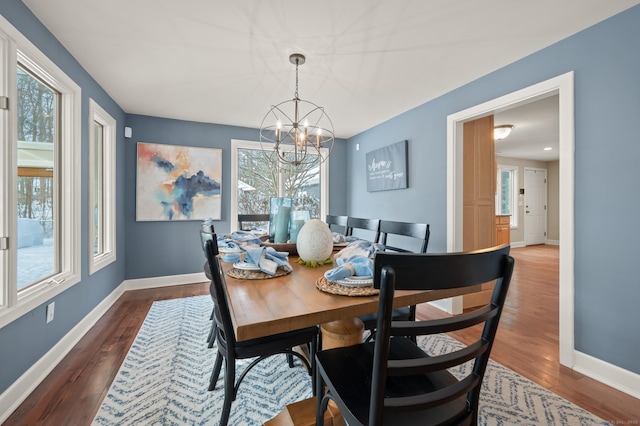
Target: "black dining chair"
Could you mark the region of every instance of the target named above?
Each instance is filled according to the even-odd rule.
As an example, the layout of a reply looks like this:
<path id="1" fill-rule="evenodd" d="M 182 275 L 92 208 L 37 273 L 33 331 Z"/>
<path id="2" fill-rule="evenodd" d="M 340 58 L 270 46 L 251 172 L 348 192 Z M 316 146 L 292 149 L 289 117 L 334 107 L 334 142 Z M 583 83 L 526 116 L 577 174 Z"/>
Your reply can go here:
<path id="1" fill-rule="evenodd" d="M 368 241 L 377 243 L 380 237 L 380 228 L 379 230 L 380 223 L 380 219 L 374 219 L 358 218 L 349 216 L 347 222 L 347 229 L 345 235 L 350 236 L 354 236 L 353 233 L 354 229 L 370 231 L 374 232 L 374 237 Z"/>
<path id="2" fill-rule="evenodd" d="M 211 376 L 209 390 L 214 390 L 224 362 L 225 366 L 224 381 L 224 402 L 220 422 L 221 426 L 227 425 L 230 414 L 232 401 L 236 398 L 239 386 L 250 370 L 261 361 L 276 354 L 285 354 L 299 358 L 307 369 L 312 378 L 312 388 L 315 393 L 315 355 L 318 342 L 318 327 L 314 326 L 254 339 L 237 342 L 227 301 L 225 276 L 220 264 L 217 245 L 210 241 L 206 241 L 206 247 L 207 261 L 210 268 L 211 281 L 210 292 L 216 306 L 214 319 L 217 324 L 217 347 L 218 351 Z M 255 358 L 243 371 L 236 382 L 236 360 Z M 297 346 L 308 346 L 311 363 L 301 354 L 290 349 Z"/>
<path id="3" fill-rule="evenodd" d="M 325 221 L 325 222 L 333 232 L 338 232 L 335 227 L 337 226 L 339 231 L 345 235 L 347 231 L 347 226 L 348 216 L 344 215 L 327 215 Z M 336 225 L 333 228 L 332 225 Z"/>
<path id="4" fill-rule="evenodd" d="M 489 358 L 512 275 L 514 260 L 509 254 L 510 247 L 505 245 L 487 249 L 463 253 L 425 254 L 377 252 L 374 261 L 374 287 L 380 289 L 376 341 L 352 346 L 319 351 L 316 356 L 317 377 L 316 382 L 317 411 L 316 424 L 321 425 L 329 399 L 334 401 L 348 425 L 383 425 L 476 424 L 481 386 Z M 448 318 L 424 321 L 392 321 L 394 291 L 399 290 L 433 290 L 474 286 L 496 280 L 490 302 L 485 306 L 471 312 Z M 441 355 L 429 355 L 406 335 L 418 336 L 440 334 L 469 328 L 483 323 L 475 342 Z M 462 377 L 456 377 L 447 370 L 471 361 L 470 372 Z"/>
<path id="5" fill-rule="evenodd" d="M 380 222 L 380 243 L 384 245 L 385 251 L 389 251 L 409 253 L 415 252 L 420 253 L 426 253 L 428 245 L 430 233 L 430 225 L 426 223 L 416 223 L 382 220 Z M 394 321 L 408 320 L 413 321 L 416 317 L 416 305 L 394 309 L 392 317 Z M 377 319 L 377 314 L 372 314 L 359 317 L 364 322 L 364 329 L 370 331 L 369 339 L 373 337 Z M 399 247 L 399 243 L 406 243 L 418 249 L 418 251 L 410 250 L 405 248 Z M 393 237 L 400 237 L 393 241 L 395 246 L 388 244 L 388 238 L 389 234 Z"/>
<path id="6" fill-rule="evenodd" d="M 270 218 L 270 214 L 238 214 L 238 230 L 249 230 L 252 229 L 246 225 L 259 222 L 269 222 Z"/>
<path id="7" fill-rule="evenodd" d="M 215 236 L 215 230 L 213 224 L 209 221 L 205 221 L 201 224 L 200 233 L 200 237 L 202 249 L 206 259 L 206 241 L 216 241 Z M 217 325 L 214 319 L 215 313 L 215 303 L 210 316 L 211 325 L 209 333 L 207 337 L 208 348 L 212 348 L 215 342 L 217 331 Z M 206 261 L 203 267 L 205 275 L 209 281 L 211 278 L 210 269 Z"/>

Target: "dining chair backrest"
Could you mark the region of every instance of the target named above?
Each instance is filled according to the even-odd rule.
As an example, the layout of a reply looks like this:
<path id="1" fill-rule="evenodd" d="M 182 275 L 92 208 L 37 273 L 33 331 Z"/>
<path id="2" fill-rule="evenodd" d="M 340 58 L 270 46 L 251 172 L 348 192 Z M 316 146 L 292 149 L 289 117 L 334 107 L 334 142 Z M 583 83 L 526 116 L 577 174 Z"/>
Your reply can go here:
<path id="1" fill-rule="evenodd" d="M 338 229 L 345 235 L 347 231 L 347 226 L 348 216 L 344 215 L 327 215 L 325 221 L 325 222 L 329 227 L 332 231 L 336 232 L 336 226 L 340 228 Z M 335 225 L 333 228 L 332 225 Z"/>
<path id="2" fill-rule="evenodd" d="M 425 223 L 416 223 L 381 220 L 380 223 L 380 243 L 384 245 L 386 251 L 405 252 L 409 252 L 426 253 L 428 245 L 430 233 L 430 225 Z M 398 247 L 396 242 L 394 246 L 388 244 L 388 234 L 399 236 L 410 237 L 421 240 L 418 250 L 410 250 L 406 248 Z M 399 241 L 398 239 L 393 241 Z"/>
<path id="3" fill-rule="evenodd" d="M 206 252 L 205 243 L 210 240 L 216 241 L 214 240 L 215 230 L 213 224 L 209 221 L 202 221 L 200 229 L 200 235 L 201 245 L 203 252 L 206 258 Z"/>
<path id="4" fill-rule="evenodd" d="M 510 246 L 503 245 L 487 249 L 461 253 L 433 254 L 420 254 L 377 252 L 374 261 L 374 288 L 380 288 L 380 298 L 373 364 L 373 379 L 369 412 L 369 424 L 378 424 L 384 414 L 394 410 L 411 410 L 418 408 L 445 406 L 458 397 L 466 398 L 466 402 L 460 405 L 460 412 L 447 412 L 448 420 L 459 424 L 470 418 L 476 419 L 481 386 L 509 286 L 515 261 L 509 254 Z M 489 304 L 477 310 L 445 319 L 423 321 L 391 322 L 395 290 L 437 290 L 472 286 L 495 281 L 493 292 Z M 391 336 L 426 335 L 445 333 L 469 328 L 478 324 L 484 324 L 478 339 L 469 345 L 444 355 L 427 356 L 423 353 L 409 351 L 401 356 L 396 352 L 391 360 L 389 356 Z M 463 378 L 452 380 L 420 395 L 414 394 L 409 398 L 398 398 L 384 395 L 388 380 L 392 381 L 398 377 L 426 375 L 429 379 L 449 374 L 446 370 L 463 364 L 472 360 L 471 372 Z"/>
<path id="5" fill-rule="evenodd" d="M 376 243 L 379 241 L 380 235 L 380 219 L 374 219 L 358 218 L 349 216 L 347 222 L 347 230 L 345 235 L 350 236 L 355 236 L 359 237 L 359 235 L 353 235 L 353 230 L 356 229 L 365 230 L 374 232 L 374 238 L 368 241 Z"/>
<path id="6" fill-rule="evenodd" d="M 270 218 L 270 214 L 238 214 L 238 230 L 249 230 L 245 228 L 245 224 L 251 223 L 262 222 L 269 222 Z"/>
<path id="7" fill-rule="evenodd" d="M 205 242 L 207 259 L 210 270 L 211 278 L 210 291 L 215 307 L 214 321 L 216 322 L 218 329 L 217 340 L 218 338 L 218 348 L 226 357 L 227 351 L 232 351 L 236 343 L 235 336 L 225 290 L 226 286 L 224 273 L 222 269 L 218 255 L 218 245 L 214 244 L 215 238 L 214 240 Z"/>

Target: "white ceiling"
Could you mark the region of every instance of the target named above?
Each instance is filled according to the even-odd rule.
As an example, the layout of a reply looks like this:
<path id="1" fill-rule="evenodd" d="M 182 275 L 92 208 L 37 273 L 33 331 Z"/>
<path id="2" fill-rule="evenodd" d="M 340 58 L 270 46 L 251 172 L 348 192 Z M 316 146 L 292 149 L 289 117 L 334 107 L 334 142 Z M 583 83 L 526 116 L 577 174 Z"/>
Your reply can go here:
<path id="1" fill-rule="evenodd" d="M 494 126 L 510 124 L 514 126 L 510 135 L 506 138 L 495 142 L 496 156 L 545 161 L 559 160 L 559 98 L 558 94 L 515 106 L 505 110 L 494 112 Z M 551 148 L 549 151 L 544 148 Z"/>
<path id="2" fill-rule="evenodd" d="M 575 33 L 640 2 L 636 0 L 540 0 L 533 2 L 510 0 L 315 0 L 190 0 L 186 1 L 166 0 L 22 0 L 120 106 L 127 113 L 257 128 L 271 105 L 294 98 L 295 70 L 287 58 L 294 52 L 304 53 L 308 60 L 300 68 L 300 97 L 324 107 L 333 122 L 337 137 L 347 138 Z M 511 139 L 528 128 L 527 118 L 504 115 L 504 119 L 516 125 Z"/>

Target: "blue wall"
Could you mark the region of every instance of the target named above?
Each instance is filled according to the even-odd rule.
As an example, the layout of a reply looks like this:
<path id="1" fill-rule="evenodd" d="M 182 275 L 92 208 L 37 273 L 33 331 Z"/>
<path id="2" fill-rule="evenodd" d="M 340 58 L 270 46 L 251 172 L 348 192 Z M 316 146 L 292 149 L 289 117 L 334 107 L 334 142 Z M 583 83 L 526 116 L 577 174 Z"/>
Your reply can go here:
<path id="1" fill-rule="evenodd" d="M 81 141 L 82 145 L 81 158 L 82 179 L 81 188 L 82 195 L 81 228 L 81 282 L 50 300 L 56 301 L 56 311 L 55 320 L 49 324 L 45 323 L 46 314 L 45 309 L 47 302 L 0 329 L 0 394 L 4 391 L 18 378 L 47 352 L 125 279 L 125 258 L 124 195 L 125 175 L 120 173 L 117 178 L 117 198 L 116 202 L 117 214 L 117 261 L 100 270 L 92 276 L 88 276 L 88 148 L 89 97 L 93 99 L 117 121 L 117 146 L 116 159 L 119 169 L 125 162 L 124 133 L 125 114 L 119 107 L 19 0 L 1 0 L 0 5 L 0 14 L 15 27 L 81 87 L 82 93 Z"/>
<path id="2" fill-rule="evenodd" d="M 133 137 L 126 142 L 126 174 L 128 183 L 125 190 L 125 218 L 127 255 L 126 264 L 126 279 L 142 278 L 202 272 L 203 258 L 200 246 L 198 221 L 155 222 L 136 222 L 136 204 L 135 193 L 136 171 L 136 142 L 147 142 L 165 144 L 172 144 L 223 149 L 222 166 L 222 216 L 220 221 L 214 221 L 217 233 L 226 233 L 230 231 L 231 222 L 230 213 L 230 197 L 223 194 L 230 194 L 231 153 L 230 148 L 232 139 L 255 141 L 259 140 L 259 132 L 254 129 L 158 118 L 136 115 L 127 115 L 127 125 L 133 129 Z M 341 183 L 345 181 L 346 169 L 345 140 L 337 140 L 330 158 L 330 190 L 331 194 L 329 202 L 331 211 L 346 212 L 346 193 Z"/>
<path id="3" fill-rule="evenodd" d="M 640 135 L 637 124 L 640 116 L 640 58 L 637 47 L 640 36 L 640 5 L 392 119 L 354 137 L 349 140 L 348 211 L 350 215 L 384 217 L 393 219 L 422 220 L 431 223 L 430 251 L 446 251 L 446 117 L 451 114 L 573 70 L 575 79 L 575 344 L 577 350 L 633 372 L 640 373 L 640 321 L 637 304 L 640 299 L 640 280 L 637 268 L 637 245 L 640 240 L 638 183 L 640 179 Z M 409 139 L 409 189 L 368 193 L 364 177 L 365 153 L 403 139 Z M 355 143 L 360 143 L 360 151 L 355 151 Z"/>

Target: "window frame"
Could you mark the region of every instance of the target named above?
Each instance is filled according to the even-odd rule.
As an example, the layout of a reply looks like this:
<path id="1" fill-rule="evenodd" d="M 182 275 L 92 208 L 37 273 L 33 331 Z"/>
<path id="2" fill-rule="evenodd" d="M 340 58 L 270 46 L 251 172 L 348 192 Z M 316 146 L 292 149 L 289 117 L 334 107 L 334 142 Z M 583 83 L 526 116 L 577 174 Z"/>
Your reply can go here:
<path id="1" fill-rule="evenodd" d="M 230 207 L 230 228 L 231 232 L 238 230 L 238 223 L 237 219 L 238 213 L 238 149 L 245 149 L 262 150 L 262 144 L 257 141 L 237 140 L 232 138 L 231 143 L 231 164 Z M 328 159 L 319 165 L 320 169 L 320 175 L 319 179 L 321 187 L 320 192 L 320 219 L 325 218 L 329 210 L 329 161 Z M 322 148 L 324 157 L 328 156 L 328 148 Z M 283 148 L 293 151 L 293 146 Z"/>
<path id="2" fill-rule="evenodd" d="M 0 95 L 8 97 L 9 110 L 2 110 L 0 117 L 0 132 L 4 140 L 0 161 L 3 183 L 0 189 L 0 199 L 5 206 L 17 206 L 17 110 L 15 103 L 17 96 L 17 69 L 18 63 L 59 93 L 59 147 L 56 153 L 55 180 L 58 215 L 58 246 L 59 272 L 35 284 L 28 286 L 19 292 L 16 285 L 17 273 L 17 211 L 13 207 L 0 212 L 0 237 L 8 238 L 8 248 L 0 251 L 0 275 L 2 279 L 0 302 L 0 328 L 11 322 L 77 283 L 81 281 L 81 88 L 42 52 L 4 18 L 0 15 L 0 66 L 4 77 L 0 83 Z"/>
<path id="3" fill-rule="evenodd" d="M 515 166 L 503 164 L 498 164 L 497 168 L 496 189 L 496 215 L 501 215 L 500 207 L 501 203 L 501 172 L 506 171 L 510 172 L 512 176 L 510 189 L 511 197 L 511 204 L 510 227 L 512 229 L 518 229 L 518 190 L 519 166 Z"/>
<path id="4" fill-rule="evenodd" d="M 90 276 L 116 260 L 116 120 L 112 117 L 96 102 L 90 97 L 89 102 L 89 199 L 88 253 L 89 251 L 88 272 Z M 95 123 L 102 125 L 102 161 L 101 180 L 102 194 L 100 230 L 102 237 L 102 252 L 94 254 L 93 243 L 95 236 L 95 217 L 93 210 L 97 195 L 94 190 L 96 182 L 95 157 L 97 153 L 95 149 L 96 142 L 94 128 Z"/>

